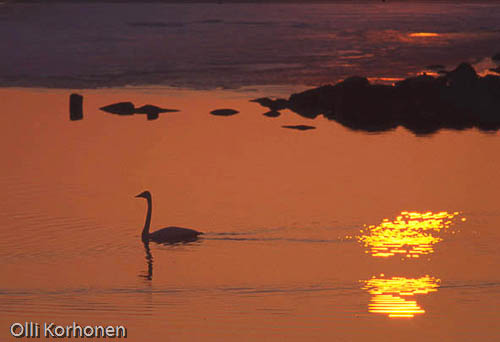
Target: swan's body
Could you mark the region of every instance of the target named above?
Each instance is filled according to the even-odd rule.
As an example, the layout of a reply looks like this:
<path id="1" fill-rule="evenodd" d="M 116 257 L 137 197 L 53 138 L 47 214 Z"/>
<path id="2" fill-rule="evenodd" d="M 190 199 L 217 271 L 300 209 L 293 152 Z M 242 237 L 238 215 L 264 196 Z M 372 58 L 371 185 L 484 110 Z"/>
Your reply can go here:
<path id="1" fill-rule="evenodd" d="M 149 232 L 151 222 L 152 208 L 152 199 L 151 195 L 149 191 L 145 191 L 135 197 L 141 197 L 146 199 L 148 206 L 145 224 L 144 228 L 142 232 L 142 239 L 144 242 L 153 241 L 159 243 L 166 243 L 183 242 L 194 241 L 203 233 L 192 229 L 187 228 L 173 227 L 168 227 L 160 229 L 152 233 Z"/>

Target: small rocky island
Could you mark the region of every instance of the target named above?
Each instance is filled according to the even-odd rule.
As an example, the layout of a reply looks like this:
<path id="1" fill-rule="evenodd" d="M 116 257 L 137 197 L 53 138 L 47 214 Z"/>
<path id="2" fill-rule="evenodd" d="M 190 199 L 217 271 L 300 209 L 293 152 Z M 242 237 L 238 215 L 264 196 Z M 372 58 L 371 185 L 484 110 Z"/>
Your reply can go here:
<path id="1" fill-rule="evenodd" d="M 217 116 L 231 116 L 239 113 L 239 111 L 232 109 L 218 109 L 211 111 L 210 114 Z"/>
<path id="2" fill-rule="evenodd" d="M 500 76 L 493 75 L 479 76 L 470 64 L 462 63 L 454 70 L 437 77 L 424 74 L 419 76 L 407 78 L 392 85 L 372 84 L 364 77 L 350 77 L 334 85 L 327 85 L 291 95 L 288 100 L 263 98 L 254 101 L 272 110 L 288 109 L 306 118 L 312 119 L 320 115 L 352 129 L 373 132 L 390 130 L 402 126 L 419 135 L 431 134 L 441 129 L 458 129 L 477 128 L 484 131 L 495 131 L 500 129 Z"/>
<path id="3" fill-rule="evenodd" d="M 125 116 L 137 114 L 145 114 L 148 120 L 154 120 L 158 119 L 160 113 L 166 113 L 177 112 L 180 110 L 174 109 L 167 109 L 148 104 L 140 107 L 136 107 L 132 102 L 122 102 L 104 106 L 99 109 L 108 113 Z"/>

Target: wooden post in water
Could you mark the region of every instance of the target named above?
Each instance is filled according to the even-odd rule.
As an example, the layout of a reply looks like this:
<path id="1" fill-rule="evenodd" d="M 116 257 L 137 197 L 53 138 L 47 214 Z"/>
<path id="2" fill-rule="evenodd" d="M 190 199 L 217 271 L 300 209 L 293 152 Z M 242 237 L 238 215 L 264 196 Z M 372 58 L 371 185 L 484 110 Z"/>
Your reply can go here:
<path id="1" fill-rule="evenodd" d="M 70 120 L 74 121 L 83 119 L 83 96 L 82 96 L 78 94 L 71 94 L 70 97 Z"/>

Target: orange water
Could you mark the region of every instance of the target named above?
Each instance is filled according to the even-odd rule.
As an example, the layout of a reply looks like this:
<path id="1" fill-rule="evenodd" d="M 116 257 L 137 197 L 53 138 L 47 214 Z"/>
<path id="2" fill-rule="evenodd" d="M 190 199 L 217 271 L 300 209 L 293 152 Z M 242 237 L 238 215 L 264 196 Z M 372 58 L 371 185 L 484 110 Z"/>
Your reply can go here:
<path id="1" fill-rule="evenodd" d="M 14 341 L 8 330 L 15 321 L 124 325 L 128 328 L 128 341 L 391 341 L 494 341 L 500 336 L 499 203 L 500 140 L 497 133 L 443 131 L 431 137 L 419 138 L 402 129 L 378 135 L 353 132 L 327 119 L 307 120 L 286 111 L 275 120 L 261 115 L 266 109 L 248 99 L 279 92 L 193 91 L 130 88 L 84 91 L 84 120 L 69 122 L 67 90 L 0 89 L 2 133 L 0 147 L 3 159 L 0 175 L 0 224 L 3 237 L 0 241 L 0 340 Z M 170 246 L 152 245 L 149 258 L 140 239 L 146 208 L 145 200 L 132 197 L 147 188 L 153 195 L 153 229 L 173 224 L 205 231 L 204 238 L 194 243 Z M 144 116 L 120 117 L 100 112 L 98 107 L 121 101 L 181 109 L 178 113 L 161 114 L 157 121 L 147 121 Z M 396 219 L 403 213 L 457 213 L 452 223 L 415 229 Z M 383 246 L 406 252 L 376 257 L 362 236 L 374 236 Z M 425 239 L 413 243 L 394 244 L 394 231 Z M 231 117 L 217 117 L 207 114 L 216 108 L 235 108 L 241 113 Z M 311 124 L 317 129 L 303 132 L 280 128 L 286 124 Z M 382 236 L 372 229 L 384 226 Z M 405 257 L 415 250 L 419 257 Z"/>

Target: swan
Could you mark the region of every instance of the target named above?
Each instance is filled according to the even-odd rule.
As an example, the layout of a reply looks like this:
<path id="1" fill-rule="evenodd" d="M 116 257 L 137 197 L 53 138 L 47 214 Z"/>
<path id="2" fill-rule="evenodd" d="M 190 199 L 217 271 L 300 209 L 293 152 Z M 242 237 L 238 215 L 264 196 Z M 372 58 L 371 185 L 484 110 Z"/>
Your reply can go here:
<path id="1" fill-rule="evenodd" d="M 144 242 L 153 241 L 159 243 L 168 243 L 181 242 L 194 241 L 203 233 L 192 229 L 176 227 L 168 227 L 160 229 L 152 233 L 149 232 L 150 228 L 152 211 L 152 199 L 150 191 L 145 191 L 135 196 L 135 197 L 140 198 L 146 198 L 148 206 L 146 218 L 144 228 L 142 232 L 142 241 Z"/>

